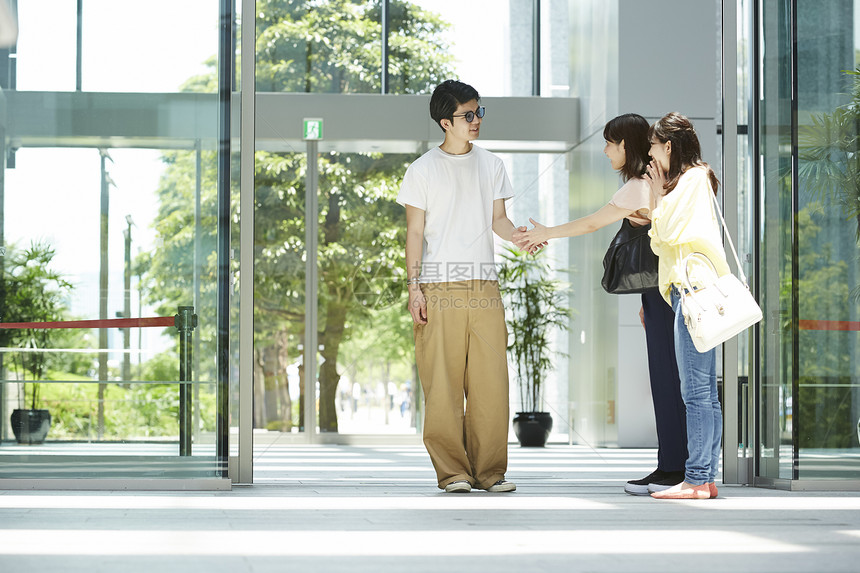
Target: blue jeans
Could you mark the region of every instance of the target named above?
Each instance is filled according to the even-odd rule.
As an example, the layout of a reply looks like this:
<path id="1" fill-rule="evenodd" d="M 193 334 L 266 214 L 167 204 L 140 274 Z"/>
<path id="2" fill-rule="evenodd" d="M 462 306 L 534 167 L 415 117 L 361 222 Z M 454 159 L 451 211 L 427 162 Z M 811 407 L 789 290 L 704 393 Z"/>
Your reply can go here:
<path id="1" fill-rule="evenodd" d="M 716 382 L 716 349 L 701 353 L 696 350 L 684 321 L 678 290 L 673 286 L 671 294 L 672 307 L 675 313 L 674 332 L 676 358 L 681 382 L 681 394 L 686 408 L 688 457 L 685 466 L 685 482 L 696 485 L 713 482 L 717 473 L 721 448 L 722 422 L 722 414 Z"/>

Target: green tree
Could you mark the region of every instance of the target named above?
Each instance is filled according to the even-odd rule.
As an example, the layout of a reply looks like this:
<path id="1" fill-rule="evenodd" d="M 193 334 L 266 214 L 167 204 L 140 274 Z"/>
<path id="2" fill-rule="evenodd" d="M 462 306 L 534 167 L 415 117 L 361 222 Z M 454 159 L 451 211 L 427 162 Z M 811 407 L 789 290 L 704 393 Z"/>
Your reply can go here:
<path id="1" fill-rule="evenodd" d="M 337 432 L 335 397 L 340 376 L 338 362 L 341 345 L 378 307 L 402 302 L 403 290 L 392 286 L 402 273 L 405 215 L 394 201 L 402 174 L 414 155 L 326 153 L 316 158 L 320 173 L 318 258 L 320 283 L 319 302 L 319 343 L 321 347 L 319 422 L 321 431 Z M 259 427 L 274 422 L 284 429 L 290 426 L 292 408 L 286 388 L 285 365 L 298 354 L 304 328 L 305 222 L 308 217 L 304 203 L 307 160 L 305 154 L 260 152 L 255 155 L 256 199 L 255 222 L 255 337 L 258 409 L 255 422 Z M 377 93 L 381 90 L 381 32 L 379 0 L 260 0 L 257 4 L 256 71 L 258 91 L 294 92 Z M 164 154 L 168 165 L 159 189 L 160 207 L 157 231 L 165 244 L 147 262 L 150 293 L 167 311 L 191 297 L 195 155 L 183 151 Z M 389 71 L 391 93 L 423 93 L 451 75 L 450 58 L 441 37 L 446 25 L 438 17 L 406 1 L 394 0 L 390 5 Z M 214 155 L 204 152 L 203 218 L 205 262 L 201 270 L 206 291 L 199 315 L 213 317 L 215 280 Z M 190 90 L 211 90 L 212 77 L 191 78 L 185 87 Z M 201 324 L 200 338 L 210 341 L 214 334 L 212 327 Z M 407 337 L 383 343 L 407 345 Z"/>

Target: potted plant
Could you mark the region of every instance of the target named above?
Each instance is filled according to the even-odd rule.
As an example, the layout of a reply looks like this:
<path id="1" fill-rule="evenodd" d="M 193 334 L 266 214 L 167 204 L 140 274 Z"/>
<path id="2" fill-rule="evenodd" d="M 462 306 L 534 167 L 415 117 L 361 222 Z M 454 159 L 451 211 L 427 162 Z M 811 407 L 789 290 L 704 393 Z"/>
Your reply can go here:
<path id="1" fill-rule="evenodd" d="M 50 428 L 51 420 L 50 410 L 39 408 L 39 383 L 30 383 L 30 408 L 19 407 L 13 411 L 10 418 L 11 426 L 17 442 L 21 444 L 40 444 L 44 442 Z M 27 402 L 27 388 L 28 384 L 24 384 L 24 391 L 19 402 Z"/>
<path id="2" fill-rule="evenodd" d="M 511 339 L 508 352 L 515 367 L 522 411 L 516 413 L 513 421 L 514 431 L 522 447 L 544 447 L 552 427 L 552 416 L 541 409 L 543 403 L 542 388 L 546 376 L 554 366 L 552 357 L 560 354 L 551 348 L 550 339 L 553 329 L 567 330 L 571 313 L 566 304 L 562 283 L 552 278 L 550 267 L 544 260 L 544 250 L 533 255 L 510 248 L 502 254 L 503 262 L 499 274 L 500 286 L 505 300 L 507 325 Z"/>
<path id="3" fill-rule="evenodd" d="M 2 322 L 19 323 L 55 321 L 62 319 L 66 305 L 65 298 L 72 285 L 55 272 L 48 268 L 55 254 L 54 249 L 45 243 L 32 243 L 30 247 L 22 251 L 11 249 L 7 251 L 0 279 L 0 307 L 3 311 Z M 19 408 L 12 412 L 10 421 L 14 435 L 19 443 L 28 444 L 42 443 L 47 435 L 51 420 L 50 412 L 40 407 L 40 385 L 38 381 L 44 379 L 50 355 L 39 350 L 49 349 L 56 331 L 47 329 L 21 328 L 17 329 L 0 329 L 0 343 L 5 347 L 17 346 L 22 349 L 14 363 L 21 385 L 18 396 Z"/>

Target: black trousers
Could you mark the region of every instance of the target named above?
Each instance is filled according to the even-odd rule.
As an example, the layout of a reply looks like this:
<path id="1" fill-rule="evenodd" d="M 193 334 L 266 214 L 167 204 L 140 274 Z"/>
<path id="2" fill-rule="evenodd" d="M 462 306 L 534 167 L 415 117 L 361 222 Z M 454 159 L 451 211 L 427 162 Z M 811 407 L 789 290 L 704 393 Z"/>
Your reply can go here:
<path id="1" fill-rule="evenodd" d="M 668 472 L 684 471 L 687 457 L 686 411 L 680 390 L 680 381 L 675 353 L 674 334 L 674 312 L 655 288 L 645 292 L 641 296 L 644 316 L 651 390 L 655 414 L 658 443 L 658 469 Z"/>

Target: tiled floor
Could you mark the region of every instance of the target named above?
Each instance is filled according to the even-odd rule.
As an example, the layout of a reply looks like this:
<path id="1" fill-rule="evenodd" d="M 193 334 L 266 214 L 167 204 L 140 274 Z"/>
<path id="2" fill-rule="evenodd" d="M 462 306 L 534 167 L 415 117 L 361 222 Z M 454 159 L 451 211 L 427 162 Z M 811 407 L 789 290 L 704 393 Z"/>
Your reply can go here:
<path id="1" fill-rule="evenodd" d="M 437 489 L 429 459 L 421 446 L 259 446 L 255 456 L 257 485 L 217 493 L 53 492 L 0 492 L 0 573 L 24 570 L 75 572 L 332 572 L 671 571 L 860 572 L 860 493 L 795 493 L 725 486 L 717 500 L 689 502 L 661 501 L 623 494 L 623 481 L 649 473 L 654 467 L 654 450 L 593 450 L 577 446 L 551 446 L 545 449 L 511 448 L 509 478 L 519 485 L 514 494 L 443 494 Z"/>

